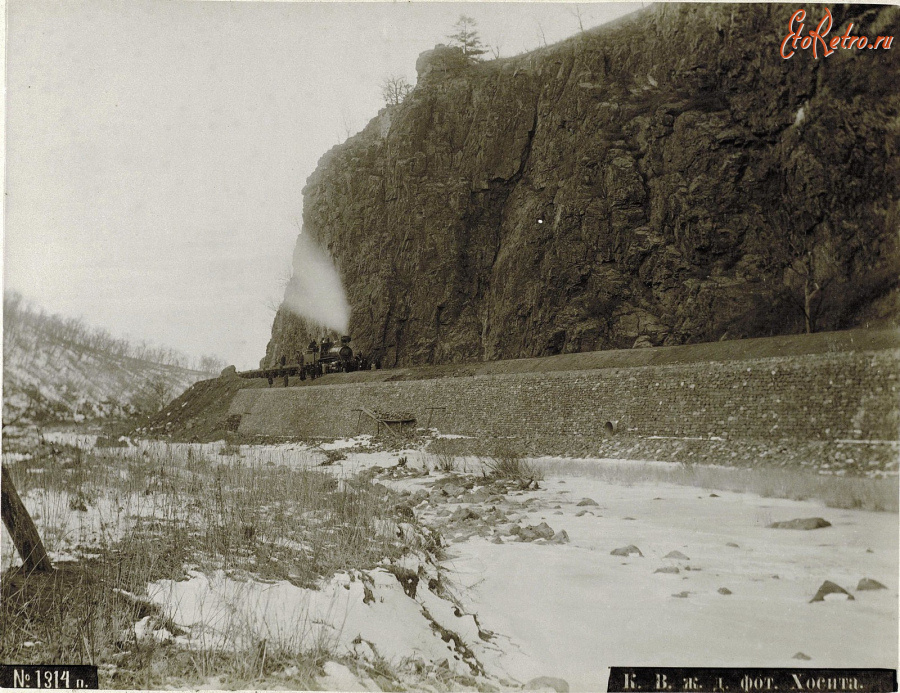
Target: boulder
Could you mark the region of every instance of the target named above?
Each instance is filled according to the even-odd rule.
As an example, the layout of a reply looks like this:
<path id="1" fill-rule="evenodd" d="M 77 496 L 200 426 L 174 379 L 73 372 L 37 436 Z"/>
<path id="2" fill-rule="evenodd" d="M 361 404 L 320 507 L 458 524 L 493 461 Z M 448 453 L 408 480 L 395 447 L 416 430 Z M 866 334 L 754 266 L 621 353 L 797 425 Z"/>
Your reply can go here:
<path id="1" fill-rule="evenodd" d="M 887 589 L 887 587 L 881 583 L 873 579 L 867 578 L 862 578 L 859 582 L 857 586 L 857 591 L 867 591 L 872 590 Z"/>
<path id="2" fill-rule="evenodd" d="M 490 492 L 483 488 L 467 493 L 460 499 L 463 502 L 476 504 L 486 502 L 491 496 Z"/>
<path id="3" fill-rule="evenodd" d="M 395 506 L 395 512 L 401 519 L 415 522 L 415 514 L 411 506 L 407 503 L 401 503 Z"/>
<path id="4" fill-rule="evenodd" d="M 786 521 L 776 522 L 772 523 L 768 528 L 783 529 L 806 530 L 812 530 L 831 526 L 831 523 L 819 517 L 814 517 L 810 518 L 799 518 Z"/>
<path id="5" fill-rule="evenodd" d="M 234 365 L 230 365 L 223 369 L 220 374 L 220 378 L 227 379 L 234 379 L 239 377 L 237 374 L 237 370 Z"/>
<path id="6" fill-rule="evenodd" d="M 628 556 L 635 555 L 643 557 L 643 555 L 639 548 L 634 545 L 627 545 L 627 546 L 615 549 L 610 552 L 610 555 L 619 556 Z"/>
<path id="7" fill-rule="evenodd" d="M 678 574 L 681 572 L 677 566 L 663 566 L 654 571 L 654 573 L 674 574 Z"/>
<path id="8" fill-rule="evenodd" d="M 570 539 L 566 531 L 564 530 L 560 530 L 554 534 L 550 540 L 550 543 L 557 544 L 562 544 L 569 543 Z"/>
<path id="9" fill-rule="evenodd" d="M 469 520 L 475 520 L 480 519 L 479 515 L 469 508 L 458 507 L 451 515 L 451 521 L 458 522 Z"/>
<path id="10" fill-rule="evenodd" d="M 460 47 L 437 44 L 434 49 L 422 52 L 416 62 L 417 77 L 419 82 L 423 82 L 433 76 L 458 73 L 466 68 L 471 63 Z"/>
<path id="11" fill-rule="evenodd" d="M 830 601 L 835 599 L 854 600 L 852 595 L 840 586 L 833 582 L 825 580 L 817 592 L 810 602 Z"/>
<path id="12" fill-rule="evenodd" d="M 530 542 L 539 539 L 549 540 L 554 537 L 555 533 L 544 521 L 539 525 L 535 526 L 517 527 L 513 527 L 511 533 L 518 536 L 521 541 Z"/>
<path id="13" fill-rule="evenodd" d="M 433 489 L 451 487 L 461 489 L 460 492 L 473 488 L 475 482 L 471 479 L 451 474 L 452 475 L 436 480 L 432 486 Z"/>
<path id="14" fill-rule="evenodd" d="M 689 557 L 677 550 L 673 550 L 664 557 L 664 558 L 680 560 L 690 560 Z"/>
<path id="15" fill-rule="evenodd" d="M 807 661 L 811 660 L 811 657 L 802 652 L 798 651 L 795 655 L 793 655 L 792 659 Z"/>
<path id="16" fill-rule="evenodd" d="M 554 691 L 557 693 L 568 693 L 570 689 L 568 684 L 564 679 L 553 677 L 542 676 L 532 679 L 523 685 L 523 690 L 532 691 Z"/>
<path id="17" fill-rule="evenodd" d="M 556 533 L 551 527 L 544 522 L 540 523 L 542 524 L 529 528 L 536 532 L 540 537 L 548 540 L 552 538 Z"/>
<path id="18" fill-rule="evenodd" d="M 578 507 L 587 506 L 599 506 L 599 504 L 594 500 L 590 498 L 584 498 L 579 502 L 577 504 Z"/>
<path id="19" fill-rule="evenodd" d="M 725 587 L 721 587 L 716 591 L 720 594 L 725 595 L 731 595 L 732 593 L 729 589 Z"/>

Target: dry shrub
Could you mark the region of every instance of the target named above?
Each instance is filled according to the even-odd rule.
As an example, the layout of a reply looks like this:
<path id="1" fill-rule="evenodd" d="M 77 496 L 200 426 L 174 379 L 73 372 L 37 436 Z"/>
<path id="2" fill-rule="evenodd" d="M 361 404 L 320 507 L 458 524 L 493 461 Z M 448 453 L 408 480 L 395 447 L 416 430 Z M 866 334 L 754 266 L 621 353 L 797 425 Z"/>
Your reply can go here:
<path id="1" fill-rule="evenodd" d="M 543 470 L 535 463 L 525 459 L 523 450 L 513 441 L 506 439 L 499 439 L 493 443 L 489 457 L 482 461 L 487 476 L 499 479 L 509 479 L 536 483 L 543 480 L 544 476 Z"/>
<path id="2" fill-rule="evenodd" d="M 442 472 L 450 473 L 456 470 L 456 456 L 454 453 L 454 446 L 451 440 L 447 439 L 435 439 L 430 442 L 428 449 L 432 460 L 432 464 L 435 469 Z"/>
<path id="3" fill-rule="evenodd" d="M 154 444 L 137 448 L 76 451 L 62 447 L 13 464 L 14 482 L 30 508 L 48 550 L 79 551 L 82 510 L 71 510 L 71 504 L 103 516 L 105 539 L 84 547 L 91 555 L 47 576 L 23 575 L 14 567 L 0 579 L 0 661 L 31 663 L 59 661 L 117 666 L 101 670 L 101 688 L 160 688 L 172 677 L 194 683 L 210 673 L 224 674 L 235 682 L 256 682 L 292 662 L 302 671 L 313 672 L 325 653 L 305 643 L 303 651 L 255 653 L 186 652 L 161 643 L 135 642 L 130 629 L 144 615 L 139 605 L 116 597 L 116 589 L 142 595 L 151 581 L 183 578 L 186 565 L 202 570 L 235 570 L 308 587 L 342 569 L 367 569 L 407 552 L 407 539 L 396 536 L 395 505 L 384 486 L 345 479 L 288 460 L 266 459 L 249 450 L 243 457 L 217 455 L 198 446 Z M 308 690 L 315 680 L 301 677 L 292 687 Z"/>

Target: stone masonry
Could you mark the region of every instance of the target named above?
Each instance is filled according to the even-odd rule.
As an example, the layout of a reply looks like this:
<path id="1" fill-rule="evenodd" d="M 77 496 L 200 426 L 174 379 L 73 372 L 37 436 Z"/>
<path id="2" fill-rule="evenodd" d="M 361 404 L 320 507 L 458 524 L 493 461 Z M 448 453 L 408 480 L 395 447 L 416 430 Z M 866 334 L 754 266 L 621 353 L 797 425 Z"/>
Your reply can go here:
<path id="1" fill-rule="evenodd" d="M 743 441 L 814 444 L 819 456 L 830 445 L 856 444 L 855 461 L 866 457 L 895 458 L 900 427 L 900 348 L 878 350 L 811 354 L 730 361 L 569 371 L 484 375 L 268 389 L 243 389 L 233 401 L 229 414 L 240 416 L 239 434 L 248 437 L 279 438 L 330 438 L 375 432 L 372 420 L 360 416 L 359 409 L 413 412 L 421 428 L 428 422 L 441 432 L 481 438 L 509 438 L 564 442 L 545 445 L 541 452 L 590 452 L 611 438 L 610 422 L 619 439 L 665 439 L 739 443 Z"/>

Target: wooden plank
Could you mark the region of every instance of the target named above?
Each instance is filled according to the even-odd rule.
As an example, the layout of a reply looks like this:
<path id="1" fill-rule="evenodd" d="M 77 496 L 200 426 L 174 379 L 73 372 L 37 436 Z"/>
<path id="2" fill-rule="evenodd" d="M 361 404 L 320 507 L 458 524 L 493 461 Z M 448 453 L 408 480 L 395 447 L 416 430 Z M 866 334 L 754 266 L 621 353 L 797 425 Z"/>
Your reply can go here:
<path id="1" fill-rule="evenodd" d="M 53 567 L 44 547 L 39 534 L 27 510 L 21 500 L 16 490 L 6 467 L 2 467 L 2 474 L 0 492 L 0 510 L 2 510 L 2 520 L 7 529 L 15 547 L 22 559 L 24 568 L 28 572 L 36 571 L 41 572 L 53 571 Z"/>
<path id="2" fill-rule="evenodd" d="M 377 415 L 370 409 L 364 407 L 359 409 L 377 423 L 377 430 L 376 435 L 379 434 L 383 423 L 385 429 L 393 436 L 398 439 L 402 437 L 394 431 L 389 425 L 388 422 Z"/>

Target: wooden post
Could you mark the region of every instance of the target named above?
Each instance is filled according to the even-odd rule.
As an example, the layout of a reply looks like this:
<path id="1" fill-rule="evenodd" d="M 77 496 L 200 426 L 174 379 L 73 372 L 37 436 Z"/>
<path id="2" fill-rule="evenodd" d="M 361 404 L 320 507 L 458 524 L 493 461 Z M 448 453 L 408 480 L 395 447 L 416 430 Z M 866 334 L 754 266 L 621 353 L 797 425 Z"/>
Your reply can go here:
<path id="1" fill-rule="evenodd" d="M 52 564 L 45 550 L 38 532 L 27 510 L 21 500 L 14 486 L 6 467 L 2 467 L 2 487 L 0 487 L 0 509 L 2 509 L 2 520 L 17 550 L 23 561 L 23 566 L 27 572 L 38 571 L 44 572 L 53 570 Z"/>

